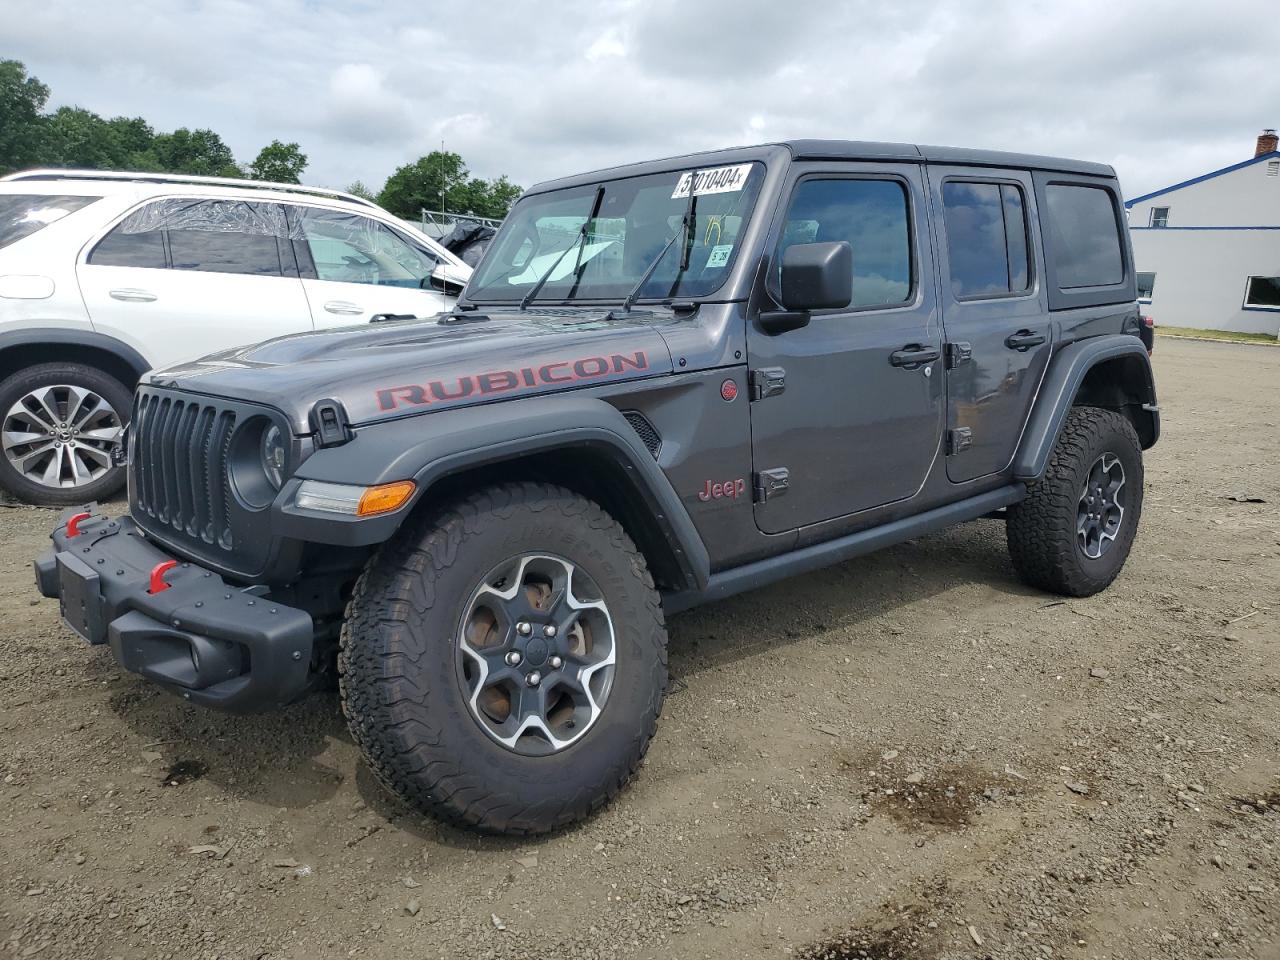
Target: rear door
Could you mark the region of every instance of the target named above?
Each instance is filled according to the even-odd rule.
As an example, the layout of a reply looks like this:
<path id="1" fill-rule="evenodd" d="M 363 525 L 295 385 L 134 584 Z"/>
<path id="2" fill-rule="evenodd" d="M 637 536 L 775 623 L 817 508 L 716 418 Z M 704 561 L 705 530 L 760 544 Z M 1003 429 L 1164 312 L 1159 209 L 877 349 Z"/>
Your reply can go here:
<path id="1" fill-rule="evenodd" d="M 219 199 L 165 197 L 136 209 L 87 250 L 76 268 L 81 290 L 95 330 L 128 342 L 160 367 L 225 349 L 312 329 L 310 313 L 286 237 L 283 209 L 276 204 Z"/>
<path id="2" fill-rule="evenodd" d="M 315 326 L 320 328 L 366 322 L 379 315 L 428 317 L 449 309 L 455 300 L 438 287 L 441 261 L 432 251 L 376 219 L 355 213 L 299 205 L 289 208 L 297 262 Z"/>
<path id="3" fill-rule="evenodd" d="M 956 483 L 1003 471 L 1010 463 L 1053 347 L 1038 232 L 1028 226 L 1036 222 L 1035 196 L 1030 175 L 1023 171 L 930 166 L 928 174 L 939 239 L 940 283 L 947 342 L 947 476 Z"/>
<path id="4" fill-rule="evenodd" d="M 852 302 L 848 308 L 815 311 L 808 326 L 776 335 L 767 334 L 754 319 L 748 326 L 748 352 L 755 380 L 774 370 L 782 379 L 751 404 L 752 451 L 758 486 L 782 469 L 788 472 L 785 497 L 774 491 L 754 505 L 757 526 L 766 533 L 778 533 L 909 498 L 922 488 L 937 453 L 942 426 L 941 327 L 936 304 L 924 182 L 920 167 L 914 164 L 794 164 L 787 203 L 771 234 L 766 285 L 776 303 L 782 252 L 795 243 L 845 241 L 852 245 L 854 268 Z"/>

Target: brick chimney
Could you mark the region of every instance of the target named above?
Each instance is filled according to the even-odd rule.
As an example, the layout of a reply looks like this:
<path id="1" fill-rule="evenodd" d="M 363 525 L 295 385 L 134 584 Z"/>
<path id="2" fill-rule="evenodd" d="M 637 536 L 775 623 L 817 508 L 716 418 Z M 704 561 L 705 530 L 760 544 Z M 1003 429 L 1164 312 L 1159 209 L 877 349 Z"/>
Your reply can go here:
<path id="1" fill-rule="evenodd" d="M 1256 146 L 1255 157 L 1268 153 L 1276 151 L 1279 143 L 1276 130 L 1271 128 L 1267 128 L 1258 136 Z"/>

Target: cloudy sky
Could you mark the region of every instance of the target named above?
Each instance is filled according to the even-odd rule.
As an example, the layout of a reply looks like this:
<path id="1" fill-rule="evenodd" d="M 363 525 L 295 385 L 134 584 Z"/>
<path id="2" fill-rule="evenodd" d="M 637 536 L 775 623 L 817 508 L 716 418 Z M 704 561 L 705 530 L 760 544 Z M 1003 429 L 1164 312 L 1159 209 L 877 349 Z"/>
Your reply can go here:
<path id="1" fill-rule="evenodd" d="M 801 136 L 934 143 L 1040 152 L 1110 162 L 1130 197 L 1250 157 L 1260 128 L 1280 125 L 1280 80 L 1274 0 L 1201 2 L 913 0 L 889 2 L 602 0 L 594 2 L 404 2 L 400 0 L 79 0 L 0 0 L 0 58 L 17 58 L 53 89 L 52 105 L 76 104 L 106 115 L 142 115 L 157 129 L 204 126 L 218 130 L 243 162 L 273 138 L 298 141 L 311 159 L 305 181 L 339 187 L 359 179 L 376 190 L 393 168 L 445 143 L 482 176 L 506 174 L 521 184 L 616 163 L 715 147 Z"/>

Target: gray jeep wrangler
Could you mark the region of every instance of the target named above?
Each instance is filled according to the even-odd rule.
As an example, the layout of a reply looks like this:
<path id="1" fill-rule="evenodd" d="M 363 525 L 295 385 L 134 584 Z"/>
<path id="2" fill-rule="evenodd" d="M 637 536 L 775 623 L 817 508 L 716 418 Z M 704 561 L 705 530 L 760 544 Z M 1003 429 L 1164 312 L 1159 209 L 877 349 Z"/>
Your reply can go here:
<path id="1" fill-rule="evenodd" d="M 382 783 L 420 809 L 484 830 L 533 835 L 582 819 L 614 796 L 635 772 L 654 733 L 668 679 L 664 616 L 978 517 L 1003 516 L 1014 569 L 1030 585 L 1069 596 L 1093 595 L 1117 577 L 1136 535 L 1143 499 L 1143 451 L 1158 440 L 1159 418 L 1118 183 L 1109 166 L 1018 154 L 876 143 L 798 141 L 695 155 L 602 171 L 535 186 L 514 207 L 452 313 L 282 338 L 151 374 L 137 390 L 127 448 L 130 515 L 112 520 L 90 504 L 64 517 L 35 567 L 39 589 L 90 644 L 108 643 L 119 664 L 198 704 L 245 712 L 283 705 L 336 678 L 352 733 Z"/>

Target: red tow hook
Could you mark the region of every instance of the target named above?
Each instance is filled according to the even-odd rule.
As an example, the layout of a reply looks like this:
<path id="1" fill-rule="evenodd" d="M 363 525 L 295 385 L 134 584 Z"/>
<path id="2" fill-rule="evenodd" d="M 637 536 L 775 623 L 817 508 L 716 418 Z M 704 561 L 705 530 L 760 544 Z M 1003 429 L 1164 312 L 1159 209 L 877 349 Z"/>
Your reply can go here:
<path id="1" fill-rule="evenodd" d="M 155 564 L 150 573 L 148 594 L 156 594 L 170 588 L 170 584 L 164 581 L 164 577 L 167 572 L 178 565 L 178 560 L 168 560 Z"/>
<path id="2" fill-rule="evenodd" d="M 89 512 L 82 512 L 76 514 L 69 518 L 66 524 L 65 533 L 67 538 L 72 538 L 80 535 L 79 524 L 91 518 L 92 514 Z"/>

